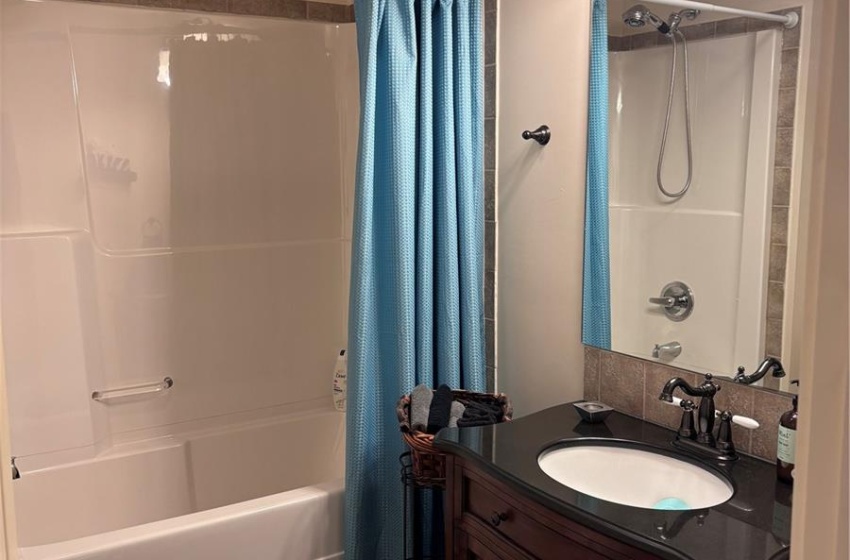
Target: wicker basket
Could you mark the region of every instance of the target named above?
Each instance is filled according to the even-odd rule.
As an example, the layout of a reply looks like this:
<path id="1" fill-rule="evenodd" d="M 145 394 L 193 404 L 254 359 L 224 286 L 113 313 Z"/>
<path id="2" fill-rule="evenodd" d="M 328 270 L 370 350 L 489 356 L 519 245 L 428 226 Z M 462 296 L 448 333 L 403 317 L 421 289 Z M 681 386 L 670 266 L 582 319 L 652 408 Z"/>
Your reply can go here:
<path id="1" fill-rule="evenodd" d="M 428 486 L 445 487 L 445 454 L 439 450 L 433 445 L 434 435 L 412 429 L 410 422 L 410 395 L 404 395 L 397 403 L 397 414 L 403 439 L 410 448 L 412 453 L 412 472 L 415 483 L 420 486 Z M 509 398 L 504 394 L 480 393 L 462 390 L 452 390 L 453 400 L 463 403 L 476 402 L 491 404 L 498 404 L 502 410 L 502 421 L 510 421 L 512 417 L 512 408 Z"/>

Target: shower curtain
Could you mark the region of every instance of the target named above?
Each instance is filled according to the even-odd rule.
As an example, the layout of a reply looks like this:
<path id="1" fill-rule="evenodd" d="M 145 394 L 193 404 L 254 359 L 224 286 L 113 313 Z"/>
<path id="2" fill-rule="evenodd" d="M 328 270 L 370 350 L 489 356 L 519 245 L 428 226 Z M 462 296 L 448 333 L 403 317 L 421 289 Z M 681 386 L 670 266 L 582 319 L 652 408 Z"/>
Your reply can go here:
<path id="1" fill-rule="evenodd" d="M 396 560 L 402 557 L 402 493 L 398 457 L 404 450 L 395 413 L 396 400 L 420 383 L 481 391 L 485 388 L 483 300 L 483 85 L 481 0 L 355 0 L 360 68 L 361 112 L 353 241 L 350 301 L 346 479 L 346 560 Z"/>
<path id="2" fill-rule="evenodd" d="M 607 36 L 607 11 L 606 0 L 594 0 L 592 9 L 590 79 L 588 118 L 586 197 L 585 219 L 582 340 L 585 344 L 610 350 L 611 342 L 608 196 L 608 59 Z"/>

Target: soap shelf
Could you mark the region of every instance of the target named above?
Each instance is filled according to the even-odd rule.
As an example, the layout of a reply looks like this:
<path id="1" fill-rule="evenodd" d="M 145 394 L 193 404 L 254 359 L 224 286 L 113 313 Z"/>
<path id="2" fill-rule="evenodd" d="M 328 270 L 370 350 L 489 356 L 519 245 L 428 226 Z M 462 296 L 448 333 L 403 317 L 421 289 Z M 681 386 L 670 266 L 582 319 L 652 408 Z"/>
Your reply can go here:
<path id="1" fill-rule="evenodd" d="M 161 382 L 141 384 L 118 388 L 98 391 L 94 391 L 91 396 L 92 399 L 99 402 L 104 402 L 136 396 L 158 394 L 170 389 L 174 383 L 171 377 L 165 377 Z"/>

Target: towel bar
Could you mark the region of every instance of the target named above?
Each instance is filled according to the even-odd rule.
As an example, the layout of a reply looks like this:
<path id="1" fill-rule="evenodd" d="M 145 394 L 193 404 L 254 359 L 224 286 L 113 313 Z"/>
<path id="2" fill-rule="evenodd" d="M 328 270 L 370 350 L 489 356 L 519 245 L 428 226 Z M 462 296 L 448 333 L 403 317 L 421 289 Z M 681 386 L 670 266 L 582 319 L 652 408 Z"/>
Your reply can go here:
<path id="1" fill-rule="evenodd" d="M 165 377 L 162 381 L 153 383 L 142 384 L 113 389 L 98 391 L 94 391 L 91 396 L 93 400 L 100 402 L 106 402 L 111 400 L 134 396 L 160 393 L 165 391 L 173 386 L 173 380 L 169 377 Z"/>

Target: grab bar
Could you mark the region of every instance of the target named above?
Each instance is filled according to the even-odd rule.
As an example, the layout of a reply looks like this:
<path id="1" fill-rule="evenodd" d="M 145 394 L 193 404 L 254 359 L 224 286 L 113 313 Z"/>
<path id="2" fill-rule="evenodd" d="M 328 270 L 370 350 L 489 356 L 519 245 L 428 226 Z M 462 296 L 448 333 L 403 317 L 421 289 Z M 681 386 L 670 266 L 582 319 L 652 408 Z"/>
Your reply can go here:
<path id="1" fill-rule="evenodd" d="M 101 402 L 133 396 L 161 393 L 172 387 L 174 383 L 171 377 L 165 377 L 161 382 L 142 384 L 113 389 L 98 391 L 94 391 L 91 396 L 93 400 Z"/>

